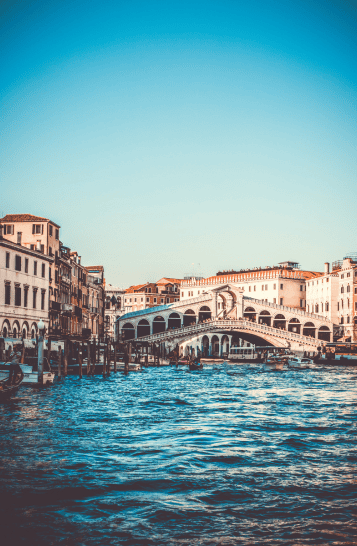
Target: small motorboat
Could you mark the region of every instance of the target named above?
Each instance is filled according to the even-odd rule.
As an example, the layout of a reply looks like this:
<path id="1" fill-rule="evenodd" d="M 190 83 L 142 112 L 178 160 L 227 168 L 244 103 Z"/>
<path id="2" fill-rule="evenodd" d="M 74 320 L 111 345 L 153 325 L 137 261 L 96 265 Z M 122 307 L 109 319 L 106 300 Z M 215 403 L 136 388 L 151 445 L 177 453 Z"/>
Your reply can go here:
<path id="1" fill-rule="evenodd" d="M 289 367 L 295 369 L 308 369 L 315 366 L 314 362 L 311 359 L 307 358 L 301 358 L 297 357 L 293 356 L 295 357 L 289 357 L 288 360 Z"/>
<path id="2" fill-rule="evenodd" d="M 289 367 L 287 360 L 288 359 L 284 356 L 276 355 L 278 356 L 271 356 L 271 357 L 267 359 L 267 361 L 263 363 L 263 367 L 264 371 L 280 371 L 287 370 Z"/>
<path id="3" fill-rule="evenodd" d="M 192 363 L 189 363 L 189 368 L 191 371 L 198 370 L 202 370 L 203 368 L 203 364 L 201 363 L 199 364 L 194 362 L 190 362 Z"/>
<path id="4" fill-rule="evenodd" d="M 19 364 L 17 363 L 11 363 L 9 367 L 9 374 L 7 378 L 0 380 L 0 402 L 7 400 L 11 395 L 15 393 L 23 381 L 24 377 L 24 374 Z"/>

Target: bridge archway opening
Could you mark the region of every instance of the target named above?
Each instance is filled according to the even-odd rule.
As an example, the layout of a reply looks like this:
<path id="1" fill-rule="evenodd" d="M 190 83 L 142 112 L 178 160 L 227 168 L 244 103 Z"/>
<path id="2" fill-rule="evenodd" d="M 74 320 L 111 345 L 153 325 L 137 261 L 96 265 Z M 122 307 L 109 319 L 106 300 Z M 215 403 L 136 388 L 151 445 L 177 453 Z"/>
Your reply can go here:
<path id="1" fill-rule="evenodd" d="M 214 356 L 220 356 L 220 343 L 219 339 L 217 335 L 213 335 L 211 339 L 211 355 Z"/>
<path id="2" fill-rule="evenodd" d="M 250 307 L 248 307 L 244 310 L 243 317 L 254 322 L 256 322 L 256 318 L 257 314 L 254 308 Z"/>
<path id="3" fill-rule="evenodd" d="M 145 319 L 143 319 L 139 321 L 137 328 L 137 337 L 141 337 L 150 335 L 150 326 L 149 322 Z"/>
<path id="4" fill-rule="evenodd" d="M 181 318 L 179 314 L 174 312 L 175 313 L 171 313 L 168 318 L 168 329 L 174 329 L 181 328 Z"/>
<path id="5" fill-rule="evenodd" d="M 207 335 L 204 335 L 202 338 L 201 345 L 201 349 L 202 355 L 203 357 L 207 357 L 209 353 L 209 339 Z"/>
<path id="6" fill-rule="evenodd" d="M 20 335 L 20 325 L 18 321 L 16 321 L 13 323 L 13 327 L 12 332 L 13 338 L 18 338 Z"/>
<path id="7" fill-rule="evenodd" d="M 2 336 L 5 338 L 9 337 L 9 334 L 11 330 L 9 321 L 6 318 L 3 323 L 2 330 Z"/>
<path id="8" fill-rule="evenodd" d="M 293 318 L 289 321 L 288 326 L 288 331 L 300 334 L 301 326 L 300 322 L 297 318 Z"/>
<path id="9" fill-rule="evenodd" d="M 29 330 L 29 325 L 27 321 L 24 321 L 23 325 L 22 326 L 22 335 L 23 339 L 27 339 Z"/>
<path id="10" fill-rule="evenodd" d="M 329 328 L 327 327 L 329 326 L 321 326 L 318 331 L 318 339 L 319 339 L 330 342 L 331 337 L 331 333 Z"/>
<path id="11" fill-rule="evenodd" d="M 228 356 L 230 348 L 229 338 L 227 335 L 223 335 L 221 341 L 221 353 L 222 357 L 223 355 Z"/>
<path id="12" fill-rule="evenodd" d="M 273 325 L 274 328 L 277 328 L 286 330 L 286 321 L 285 316 L 281 314 L 277 314 L 274 318 Z"/>
<path id="13" fill-rule="evenodd" d="M 199 310 L 198 321 L 201 322 L 211 319 L 212 313 L 211 314 L 211 309 L 207 306 L 202 306 Z"/>
<path id="14" fill-rule="evenodd" d="M 259 314 L 259 319 L 258 319 L 260 324 L 265 324 L 263 325 L 271 326 L 271 318 L 272 318 L 269 312 L 270 311 L 264 310 Z"/>
<path id="15" fill-rule="evenodd" d="M 196 316 L 195 312 L 191 309 L 189 309 L 185 311 L 183 319 L 183 326 L 188 326 L 196 324 Z"/>
<path id="16" fill-rule="evenodd" d="M 316 337 L 315 334 L 316 329 L 315 325 L 311 322 L 308 322 L 303 325 L 303 335 L 306 336 L 315 338 Z"/>
<path id="17" fill-rule="evenodd" d="M 135 329 L 132 323 L 125 323 L 123 327 L 122 328 L 122 332 L 124 335 L 124 339 L 127 340 L 134 339 L 135 337 Z"/>
<path id="18" fill-rule="evenodd" d="M 153 321 L 153 334 L 160 333 L 165 331 L 166 327 L 165 319 L 161 316 L 156 316 Z"/>

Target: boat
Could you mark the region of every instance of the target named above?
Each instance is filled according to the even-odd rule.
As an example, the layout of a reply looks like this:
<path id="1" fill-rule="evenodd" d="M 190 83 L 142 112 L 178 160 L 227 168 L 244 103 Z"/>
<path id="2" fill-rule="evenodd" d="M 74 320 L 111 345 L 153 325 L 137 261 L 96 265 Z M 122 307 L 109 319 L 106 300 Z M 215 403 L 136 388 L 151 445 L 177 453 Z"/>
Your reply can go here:
<path id="1" fill-rule="evenodd" d="M 263 363 L 263 367 L 264 371 L 280 371 L 287 370 L 289 367 L 286 356 L 282 356 L 278 355 L 277 356 L 273 356 L 267 359 L 267 361 Z"/>
<path id="2" fill-rule="evenodd" d="M 23 381 L 24 377 L 24 374 L 19 364 L 17 363 L 10 363 L 8 374 L 6 378 L 0 380 L 0 402 L 7 400 L 9 397 L 15 393 Z"/>
<path id="3" fill-rule="evenodd" d="M 29 364 L 24 363 L 19 365 L 24 375 L 22 384 L 33 384 L 31 385 L 39 384 L 39 379 L 38 375 L 37 366 Z M 47 363 L 47 370 L 43 372 L 43 385 L 48 385 L 53 383 L 55 375 L 51 370 L 46 358 L 43 360 Z M 0 381 L 7 378 L 9 374 L 11 363 L 9 362 L 2 362 L 0 365 Z"/>
<path id="4" fill-rule="evenodd" d="M 203 368 L 203 364 L 201 363 L 202 364 L 197 364 L 193 362 L 191 363 L 189 363 L 189 368 L 191 371 L 198 370 L 202 370 Z"/>
<path id="5" fill-rule="evenodd" d="M 208 364 L 220 364 L 225 362 L 225 360 L 224 359 L 216 358 L 201 358 L 200 361 L 201 363 Z"/>
<path id="6" fill-rule="evenodd" d="M 139 364 L 133 364 L 129 363 L 128 366 L 128 371 L 131 372 L 135 372 L 143 370 Z M 117 365 L 117 371 L 125 372 L 125 364 L 121 362 L 118 362 Z"/>
<path id="7" fill-rule="evenodd" d="M 288 358 L 288 362 L 289 368 L 298 369 L 308 369 L 315 366 L 314 362 L 311 359 L 307 358 L 301 358 L 293 356 L 293 357 L 289 356 Z"/>

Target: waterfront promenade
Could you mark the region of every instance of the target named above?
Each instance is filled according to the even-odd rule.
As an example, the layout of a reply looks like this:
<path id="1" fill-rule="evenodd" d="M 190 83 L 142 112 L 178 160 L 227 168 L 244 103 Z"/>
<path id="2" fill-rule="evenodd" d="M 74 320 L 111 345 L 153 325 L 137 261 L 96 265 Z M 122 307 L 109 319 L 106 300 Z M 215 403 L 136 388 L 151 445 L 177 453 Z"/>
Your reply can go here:
<path id="1" fill-rule="evenodd" d="M 49 389 L 35 390 L 22 387 L 14 399 L 0 407 L 1 457 L 0 475 L 1 521 L 3 544 L 50 545 L 204 545 L 268 544 L 276 545 L 357 544 L 357 527 L 355 516 L 355 469 L 357 461 L 356 384 L 357 375 L 354 368 L 345 367 L 266 374 L 257 366 L 225 364 L 221 366 L 208 366 L 201 372 L 189 372 L 184 368 L 151 368 L 135 374 L 113 374 L 109 377 L 67 377 Z"/>

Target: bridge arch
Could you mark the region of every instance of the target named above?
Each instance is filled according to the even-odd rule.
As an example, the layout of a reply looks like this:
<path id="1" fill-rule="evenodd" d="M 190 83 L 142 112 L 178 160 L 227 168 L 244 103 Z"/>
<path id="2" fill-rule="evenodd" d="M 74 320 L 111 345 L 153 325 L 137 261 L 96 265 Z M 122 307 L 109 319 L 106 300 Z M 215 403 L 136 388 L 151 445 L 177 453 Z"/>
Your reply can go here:
<path id="1" fill-rule="evenodd" d="M 198 317 L 198 322 L 203 322 L 203 321 L 211 319 L 212 315 L 212 313 L 210 307 L 206 305 L 205 305 L 201 307 L 200 306 Z"/>
<path id="2" fill-rule="evenodd" d="M 143 320 L 140 320 L 137 326 L 137 338 L 145 336 L 150 335 L 150 326 L 149 322 L 145 319 L 141 319 Z"/>
<path id="3" fill-rule="evenodd" d="M 196 324 L 196 312 L 191 309 L 187 309 L 184 314 L 183 321 L 183 326 L 187 326 L 191 325 Z"/>
<path id="4" fill-rule="evenodd" d="M 303 335 L 307 336 L 308 337 L 316 337 L 315 332 L 316 332 L 316 328 L 313 322 L 305 322 L 303 326 Z"/>
<path id="5" fill-rule="evenodd" d="M 226 335 L 226 334 L 222 336 L 221 343 L 221 355 L 225 354 L 228 355 L 229 353 L 230 345 L 230 341 L 228 335 Z"/>
<path id="6" fill-rule="evenodd" d="M 244 309 L 243 317 L 248 319 L 249 320 L 256 322 L 256 318 L 257 314 L 254 308 L 252 307 L 248 307 Z"/>
<path id="7" fill-rule="evenodd" d="M 127 322 L 129 323 L 125 323 L 122 328 L 122 332 L 124 335 L 124 339 L 127 340 L 134 339 L 135 337 L 135 329 L 133 325 L 134 324 Z"/>
<path id="8" fill-rule="evenodd" d="M 258 321 L 260 324 L 264 324 L 268 326 L 271 326 L 271 320 L 272 318 L 270 312 L 266 310 L 264 310 L 260 312 Z"/>
<path id="9" fill-rule="evenodd" d="M 164 332 L 166 329 L 166 324 L 165 319 L 161 316 L 155 316 L 153 320 L 153 334 Z"/>
<path id="10" fill-rule="evenodd" d="M 286 330 L 286 319 L 284 315 L 280 313 L 279 313 L 274 316 L 273 327 Z"/>
<path id="11" fill-rule="evenodd" d="M 203 335 L 205 336 L 202 336 L 201 345 L 201 352 L 204 357 L 207 357 L 209 354 L 209 344 L 210 346 L 209 338 L 207 335 Z"/>
<path id="12" fill-rule="evenodd" d="M 296 318 L 293 318 L 289 320 L 288 327 L 288 331 L 289 331 L 300 334 L 301 326 L 301 325 L 300 321 Z"/>
<path id="13" fill-rule="evenodd" d="M 320 327 L 318 331 L 318 339 L 324 340 L 325 341 L 330 342 L 331 338 L 331 333 L 329 327 L 324 325 Z"/>
<path id="14" fill-rule="evenodd" d="M 211 338 L 211 355 L 216 356 L 220 356 L 220 340 L 218 336 L 219 335 L 214 334 Z"/>
<path id="15" fill-rule="evenodd" d="M 178 313 L 174 312 L 168 316 L 168 329 L 172 329 L 174 328 L 176 329 L 181 328 L 181 317 Z"/>

